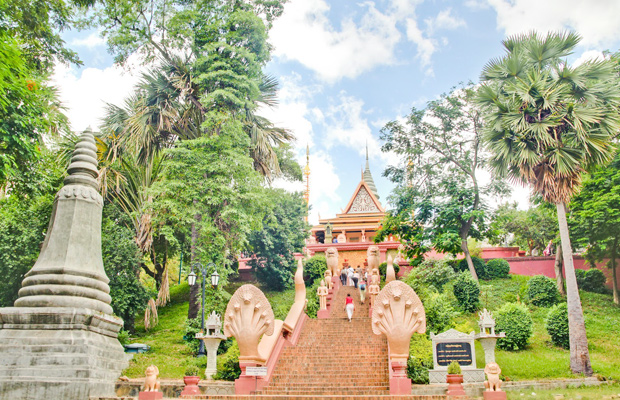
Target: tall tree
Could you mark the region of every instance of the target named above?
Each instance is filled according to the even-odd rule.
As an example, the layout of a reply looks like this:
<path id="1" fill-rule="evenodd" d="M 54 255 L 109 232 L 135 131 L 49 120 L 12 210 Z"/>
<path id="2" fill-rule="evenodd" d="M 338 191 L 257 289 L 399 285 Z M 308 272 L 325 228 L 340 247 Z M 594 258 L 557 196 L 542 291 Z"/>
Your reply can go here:
<path id="1" fill-rule="evenodd" d="M 490 163 L 497 172 L 516 182 L 528 185 L 545 200 L 556 205 L 566 275 L 570 341 L 570 368 L 575 373 L 592 374 L 583 314 L 575 274 L 566 215 L 566 204 L 580 186 L 582 173 L 589 168 L 609 161 L 615 151 L 612 143 L 620 128 L 620 86 L 612 63 L 607 60 L 588 61 L 574 68 L 565 60 L 581 39 L 576 33 L 551 33 L 545 36 L 533 32 L 511 37 L 503 41 L 507 55 L 490 61 L 482 72 L 482 84 L 479 90 L 479 102 L 485 110 L 485 142 L 492 154 Z"/>
<path id="2" fill-rule="evenodd" d="M 485 188 L 479 184 L 479 175 L 487 160 L 481 144 L 482 120 L 478 107 L 473 102 L 474 91 L 471 86 L 456 89 L 437 100 L 429 102 L 426 108 L 421 110 L 413 108 L 404 125 L 398 121 L 389 122 L 381 131 L 381 138 L 386 141 L 381 150 L 395 152 L 405 161 L 402 167 L 389 167 L 385 174 L 402 188 L 394 195 L 411 197 L 412 201 L 395 200 L 396 205 L 409 205 L 400 209 L 396 213 L 414 214 L 415 223 L 429 224 L 421 233 L 432 238 L 433 244 L 439 251 L 461 252 L 465 255 L 471 275 L 477 277 L 467 244 L 468 237 L 480 237 L 478 226 L 483 220 L 484 200 L 483 195 L 489 193 L 502 193 L 505 189 L 497 179 Z"/>
<path id="3" fill-rule="evenodd" d="M 620 304 L 620 300 L 618 292 L 617 259 L 620 254 L 620 157 L 617 156 L 609 166 L 599 168 L 593 172 L 584 180 L 582 189 L 572 200 L 570 204 L 571 210 L 570 223 L 572 234 L 576 244 L 587 247 L 586 255 L 596 261 L 601 261 L 606 258 L 612 271 L 613 287 L 613 298 L 615 304 Z"/>

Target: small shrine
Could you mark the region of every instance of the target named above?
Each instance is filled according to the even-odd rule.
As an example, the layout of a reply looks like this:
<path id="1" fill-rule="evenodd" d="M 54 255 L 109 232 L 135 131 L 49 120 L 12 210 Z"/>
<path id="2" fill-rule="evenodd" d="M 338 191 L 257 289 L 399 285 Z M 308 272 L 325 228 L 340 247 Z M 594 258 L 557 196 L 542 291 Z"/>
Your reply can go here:
<path id="1" fill-rule="evenodd" d="M 197 333 L 195 337 L 203 342 L 207 353 L 207 364 L 205 372 L 205 379 L 212 379 L 212 377 L 217 371 L 217 350 L 221 341 L 226 339 L 226 337 L 221 331 L 222 327 L 221 318 L 214 310 L 205 323 L 204 332 Z"/>

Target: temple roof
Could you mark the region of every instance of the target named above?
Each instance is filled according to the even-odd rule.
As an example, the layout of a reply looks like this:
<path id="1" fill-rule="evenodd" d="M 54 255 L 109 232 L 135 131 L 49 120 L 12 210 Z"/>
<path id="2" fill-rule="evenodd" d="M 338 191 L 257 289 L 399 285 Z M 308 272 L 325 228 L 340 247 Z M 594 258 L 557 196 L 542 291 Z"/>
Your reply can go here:
<path id="1" fill-rule="evenodd" d="M 379 199 L 379 197 L 369 166 L 368 152 L 368 148 L 366 145 L 366 161 L 365 168 L 363 172 L 362 177 L 363 181 L 367 183 L 372 192 L 377 199 Z"/>

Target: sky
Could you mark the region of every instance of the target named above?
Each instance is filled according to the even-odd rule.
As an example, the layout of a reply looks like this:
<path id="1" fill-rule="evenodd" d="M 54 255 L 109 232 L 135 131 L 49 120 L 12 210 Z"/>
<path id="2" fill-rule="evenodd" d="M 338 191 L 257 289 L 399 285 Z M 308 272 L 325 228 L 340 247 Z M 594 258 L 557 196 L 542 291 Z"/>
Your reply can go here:
<path id="1" fill-rule="evenodd" d="M 399 163 L 393 154 L 381 152 L 380 130 L 388 122 L 405 117 L 413 107 L 420 109 L 461 82 L 477 81 L 483 67 L 490 59 L 504 55 L 501 41 L 508 36 L 533 30 L 544 32 L 568 29 L 578 32 L 584 38 L 569 61 L 575 63 L 601 56 L 604 50 L 620 51 L 620 1 L 614 0 L 387 0 L 365 1 L 335 0 L 289 0 L 269 34 L 269 40 L 274 49 L 266 72 L 278 78 L 280 85 L 278 108 L 262 110 L 277 125 L 290 129 L 296 136 L 295 149 L 299 162 L 305 166 L 307 145 L 310 151 L 310 223 L 316 223 L 321 218 L 333 217 L 346 206 L 361 178 L 367 143 L 370 167 L 383 205 L 389 209 L 388 197 L 394 186 L 383 174 L 386 166 Z M 85 64 L 81 68 L 58 65 L 53 76 L 73 129 L 77 131 L 99 126 L 106 102 L 121 105 L 139 78 L 142 67 L 136 62 L 126 70 L 114 65 L 104 40 L 94 31 L 71 31 L 63 34 L 69 46 L 77 52 Z M 521 208 L 527 208 L 528 188 L 515 187 L 510 200 L 517 200 Z M 284 188 L 302 190 L 304 185 L 276 182 Z"/>

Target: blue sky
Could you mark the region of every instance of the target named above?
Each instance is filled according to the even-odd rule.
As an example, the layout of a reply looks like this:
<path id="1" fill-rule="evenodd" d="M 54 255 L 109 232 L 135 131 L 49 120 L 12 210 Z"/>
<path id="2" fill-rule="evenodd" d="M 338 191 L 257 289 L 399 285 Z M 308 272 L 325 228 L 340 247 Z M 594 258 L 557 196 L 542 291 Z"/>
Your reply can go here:
<path id="1" fill-rule="evenodd" d="M 398 163 L 394 156 L 380 152 L 379 131 L 386 122 L 406 116 L 412 106 L 419 108 L 461 82 L 476 81 L 484 64 L 503 53 L 501 42 L 506 36 L 534 29 L 542 32 L 561 29 L 575 29 L 584 39 L 570 61 L 577 62 L 599 56 L 605 49 L 620 50 L 620 25 L 616 22 L 620 11 L 620 0 L 479 0 L 457 1 L 390 0 L 364 1 L 334 0 L 291 0 L 286 4 L 284 15 L 276 21 L 270 35 L 270 41 L 274 47 L 273 60 L 267 65 L 267 72 L 277 77 L 281 85 L 279 108 L 264 111 L 275 123 L 293 130 L 297 138 L 296 149 L 300 163 L 305 164 L 305 147 L 310 146 L 312 223 L 320 217 L 331 217 L 345 207 L 360 178 L 360 170 L 365 162 L 365 144 L 368 143 L 371 168 L 383 205 L 393 186 L 382 174 L 387 165 Z M 106 51 L 105 41 L 94 32 L 68 32 L 65 37 L 70 46 L 79 53 L 85 65 L 79 69 L 59 65 L 54 76 L 75 131 L 99 124 L 104 101 L 119 104 L 130 91 L 142 66 L 137 63 L 128 71 L 112 65 L 112 58 Z M 523 207 L 527 206 L 527 190 L 517 188 L 513 196 Z M 301 190 L 301 185 L 282 185 Z"/>

